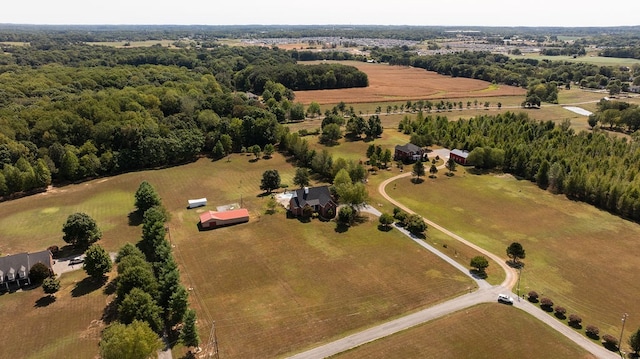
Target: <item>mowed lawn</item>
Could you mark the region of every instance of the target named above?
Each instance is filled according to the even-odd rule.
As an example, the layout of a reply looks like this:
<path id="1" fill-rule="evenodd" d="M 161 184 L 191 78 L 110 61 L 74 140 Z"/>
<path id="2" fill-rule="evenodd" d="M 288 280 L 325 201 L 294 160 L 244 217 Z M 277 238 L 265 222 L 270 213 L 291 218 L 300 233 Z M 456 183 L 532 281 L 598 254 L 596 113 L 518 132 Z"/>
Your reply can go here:
<path id="1" fill-rule="evenodd" d="M 97 354 L 101 331 L 105 326 L 100 320 L 107 302 L 110 300 L 103 290 L 85 280 L 86 276 L 85 271 L 79 270 L 61 275 L 61 287 L 54 302 L 48 301 L 41 288 L 11 293 L 0 294 L 0 310 L 5 314 L 0 329 L 0 335 L 3 339 L 0 357 L 7 358 L 94 358 Z"/>
<path id="2" fill-rule="evenodd" d="M 555 304 L 567 308 L 567 314 L 575 313 L 581 316 L 585 325 L 593 324 L 599 327 L 601 333 L 620 333 L 622 313 L 640 313 L 640 302 L 636 299 L 640 289 L 640 263 L 636 260 L 640 249 L 640 225 L 622 219 L 583 203 L 571 201 L 562 196 L 543 191 L 530 182 L 517 180 L 508 175 L 473 175 L 460 167 L 453 178 L 439 176 L 434 180 L 427 178 L 424 183 L 415 185 L 407 178 L 397 181 L 394 197 L 417 212 L 498 255 L 506 256 L 505 249 L 512 241 L 520 242 L 527 252 L 520 287 L 522 293 L 533 289 L 543 296 L 551 298 Z M 636 315 L 627 320 L 628 327 L 636 329 L 640 323 L 640 317 Z"/>
<path id="3" fill-rule="evenodd" d="M 232 358 L 252 358 L 273 357 L 295 352 L 380 322 L 451 298 L 475 286 L 465 275 L 455 270 L 396 231 L 380 232 L 375 221 L 363 223 L 342 233 L 335 232 L 335 223 L 316 221 L 304 224 L 296 219 L 287 219 L 283 212 L 254 219 L 249 224 L 203 232 L 192 231 L 175 243 L 185 282 L 193 288 L 193 298 L 200 316 L 201 333 L 208 333 L 214 320 L 221 356 Z"/>
<path id="4" fill-rule="evenodd" d="M 419 358 L 474 358 L 478 359 L 509 358 L 596 358 L 563 336 L 522 311 L 500 304 L 482 304 L 447 316 L 383 339 L 362 346 L 333 357 L 342 359 L 355 358 L 402 358 L 406 359 Z"/>
<path id="5" fill-rule="evenodd" d="M 52 244 L 63 245 L 61 229 L 67 215 L 77 211 L 85 212 L 96 219 L 104 234 L 101 244 L 110 251 L 115 251 L 125 243 L 139 241 L 141 227 L 128 219 L 133 208 L 134 194 L 141 181 L 147 180 L 156 188 L 171 215 L 168 238 L 172 243 L 184 284 L 190 288 L 192 306 L 197 310 L 203 347 L 207 347 L 211 325 L 214 320 L 221 356 L 243 358 L 276 356 L 298 351 L 342 335 L 459 295 L 474 287 L 473 282 L 396 231 L 382 232 L 377 229 L 377 220 L 372 217 L 345 232 L 336 231 L 335 223 L 315 220 L 308 223 L 286 218 L 283 208 L 273 215 L 264 214 L 268 199 L 259 188 L 262 173 L 268 169 L 278 169 L 284 184 L 291 186 L 295 168 L 277 153 L 273 158 L 251 161 L 251 156 L 236 154 L 215 163 L 206 158 L 190 164 L 166 169 L 135 172 L 58 188 L 46 193 L 0 204 L 0 235 L 3 239 L 0 250 L 4 253 L 41 250 Z M 62 275 L 63 286 L 56 302 L 40 309 L 33 306 L 42 296 L 41 289 L 0 295 L 0 308 L 7 311 L 27 313 L 5 321 L 4 337 L 7 342 L 16 343 L 7 349 L 15 357 L 29 356 L 18 350 L 24 345 L 22 326 L 29 333 L 39 333 L 31 337 L 32 357 L 60 357 L 61 349 L 85 359 L 95 356 L 102 325 L 99 321 L 108 299 L 101 288 L 89 291 L 72 290 L 87 276 L 81 271 Z M 247 224 L 200 232 L 197 227 L 200 212 L 230 203 L 239 203 L 249 209 L 251 219 Z M 187 210 L 187 198 L 208 197 L 208 207 Z M 40 326 L 47 326 L 47 330 L 34 330 Z"/>

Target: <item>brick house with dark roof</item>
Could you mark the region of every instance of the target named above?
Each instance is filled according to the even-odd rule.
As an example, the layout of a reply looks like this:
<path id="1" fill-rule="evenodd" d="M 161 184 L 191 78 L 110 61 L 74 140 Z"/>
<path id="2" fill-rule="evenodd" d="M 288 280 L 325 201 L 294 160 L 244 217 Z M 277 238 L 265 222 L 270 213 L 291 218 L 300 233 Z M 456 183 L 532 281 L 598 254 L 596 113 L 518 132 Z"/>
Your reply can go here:
<path id="1" fill-rule="evenodd" d="M 53 258 L 52 253 L 48 250 L 32 253 L 22 253 L 0 257 L 0 288 L 3 287 L 7 290 L 9 290 L 11 284 L 16 283 L 18 287 L 27 284 L 31 284 L 31 281 L 29 277 L 29 272 L 32 266 L 39 262 L 43 263 L 49 270 L 53 271 Z"/>
<path id="2" fill-rule="evenodd" d="M 394 160 L 411 161 L 416 161 L 424 157 L 425 151 L 424 149 L 418 146 L 411 143 L 408 143 L 404 145 L 395 145 Z"/>
<path id="3" fill-rule="evenodd" d="M 294 192 L 289 204 L 289 211 L 295 216 L 304 216 L 305 207 L 309 207 L 313 213 L 317 213 L 324 218 L 333 218 L 336 214 L 336 208 L 337 206 L 332 197 L 328 186 L 322 186 L 318 187 L 305 187 Z"/>

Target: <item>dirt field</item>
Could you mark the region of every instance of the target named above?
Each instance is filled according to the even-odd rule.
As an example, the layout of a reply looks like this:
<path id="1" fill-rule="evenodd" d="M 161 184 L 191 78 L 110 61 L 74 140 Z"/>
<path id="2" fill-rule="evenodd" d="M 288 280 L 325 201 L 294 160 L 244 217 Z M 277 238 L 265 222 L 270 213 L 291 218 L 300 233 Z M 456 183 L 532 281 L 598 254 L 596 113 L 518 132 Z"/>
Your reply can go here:
<path id="1" fill-rule="evenodd" d="M 369 86 L 365 88 L 358 88 L 329 90 L 295 91 L 296 101 L 306 104 L 314 101 L 320 104 L 331 104 L 343 101 L 350 104 L 356 103 L 416 100 L 454 99 L 476 97 L 481 98 L 503 96 L 517 96 L 521 97 L 526 94 L 526 90 L 521 88 L 509 86 L 496 86 L 484 81 L 462 78 L 453 78 L 417 68 L 351 61 L 338 62 L 354 66 L 367 74 L 369 78 Z"/>

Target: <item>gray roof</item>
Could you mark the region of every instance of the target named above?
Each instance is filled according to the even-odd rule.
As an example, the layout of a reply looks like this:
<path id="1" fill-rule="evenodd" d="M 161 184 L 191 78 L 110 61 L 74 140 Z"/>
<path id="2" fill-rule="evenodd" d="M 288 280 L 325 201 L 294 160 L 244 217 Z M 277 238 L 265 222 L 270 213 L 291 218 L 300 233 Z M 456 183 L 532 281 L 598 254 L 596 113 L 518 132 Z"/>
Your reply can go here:
<path id="1" fill-rule="evenodd" d="M 418 146 L 411 143 L 408 143 L 404 145 L 396 145 L 394 149 L 399 150 L 406 153 L 412 153 L 410 152 L 416 153 L 422 151 L 422 148 Z"/>
<path id="2" fill-rule="evenodd" d="M 31 253 L 22 253 L 0 257 L 0 271 L 2 274 L 2 281 L 7 280 L 6 276 L 10 273 L 15 273 L 17 278 L 19 275 L 21 270 L 25 270 L 27 274 L 33 265 L 39 262 L 41 262 L 51 269 L 51 252 L 47 250 L 39 252 Z"/>
<path id="3" fill-rule="evenodd" d="M 310 187 L 296 190 L 292 198 L 292 199 L 297 207 L 303 207 L 306 205 L 312 206 L 319 205 L 324 207 L 327 203 L 332 202 L 331 194 L 329 190 L 328 186 L 322 186 L 318 187 Z"/>
<path id="4" fill-rule="evenodd" d="M 450 154 L 453 154 L 459 156 L 463 158 L 467 158 L 469 154 L 469 152 L 457 149 L 455 149 L 451 151 Z"/>

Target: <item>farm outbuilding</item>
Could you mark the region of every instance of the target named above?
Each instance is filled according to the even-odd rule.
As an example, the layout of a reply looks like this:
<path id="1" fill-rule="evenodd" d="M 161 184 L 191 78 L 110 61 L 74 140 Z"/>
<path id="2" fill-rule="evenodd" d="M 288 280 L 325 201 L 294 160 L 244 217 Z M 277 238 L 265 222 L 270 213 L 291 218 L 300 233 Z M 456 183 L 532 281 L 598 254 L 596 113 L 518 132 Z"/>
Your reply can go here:
<path id="1" fill-rule="evenodd" d="M 205 206 L 207 205 L 207 199 L 205 198 L 200 198 L 198 199 L 192 199 L 188 200 L 188 208 L 195 208 Z"/>
<path id="2" fill-rule="evenodd" d="M 249 211 L 245 208 L 240 208 L 240 209 L 218 212 L 220 211 L 207 211 L 200 214 L 200 227 L 203 229 L 209 229 L 224 226 L 247 222 L 249 221 Z"/>
<path id="3" fill-rule="evenodd" d="M 469 154 L 469 152 L 457 149 L 455 149 L 450 152 L 450 158 L 451 158 L 456 162 L 462 165 L 466 165 L 467 163 L 467 158 Z"/>

